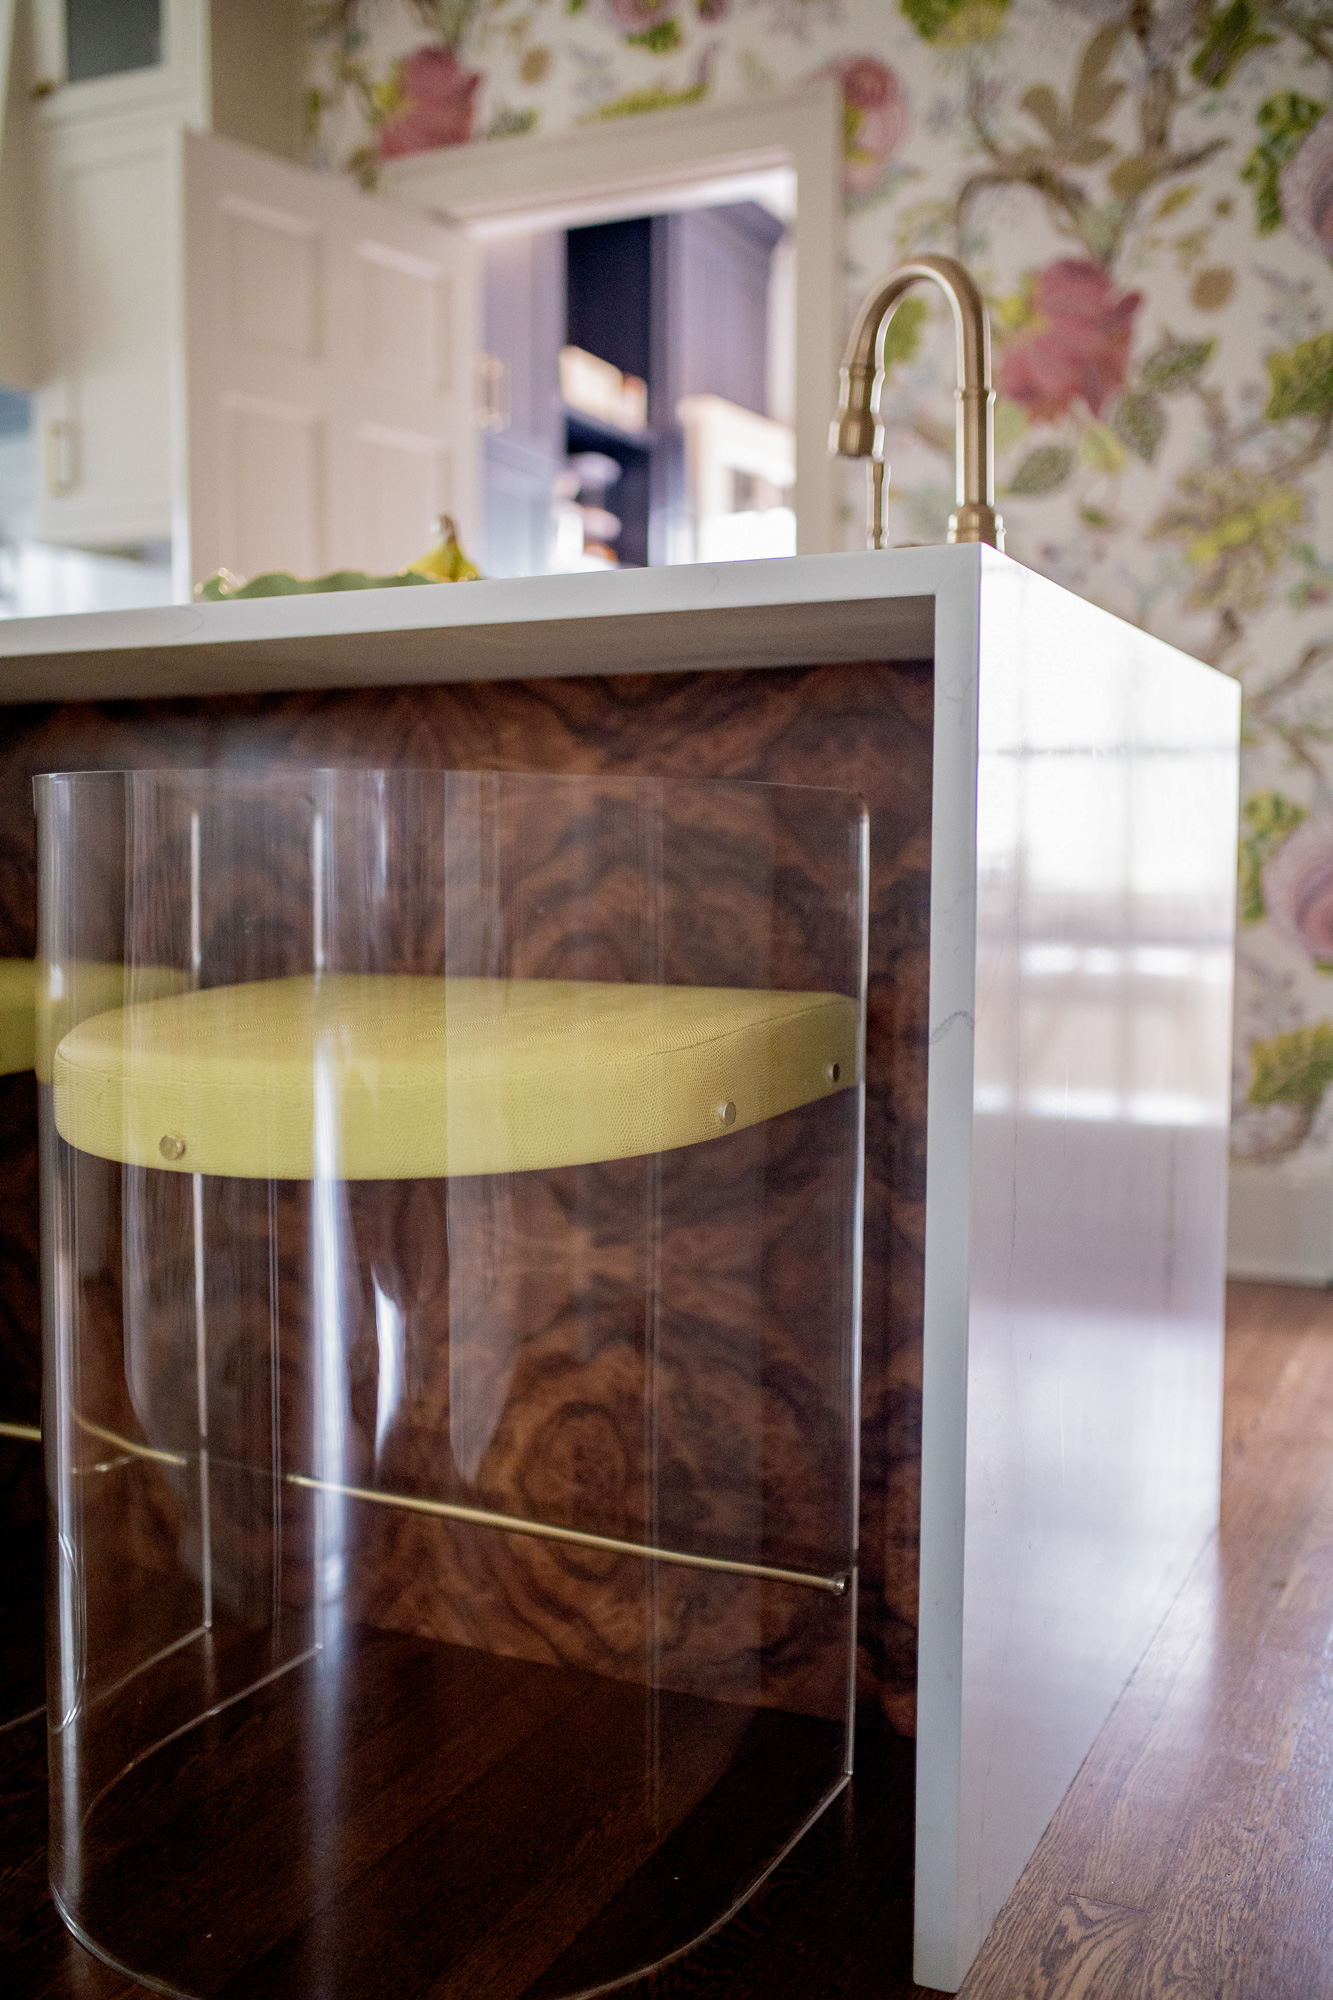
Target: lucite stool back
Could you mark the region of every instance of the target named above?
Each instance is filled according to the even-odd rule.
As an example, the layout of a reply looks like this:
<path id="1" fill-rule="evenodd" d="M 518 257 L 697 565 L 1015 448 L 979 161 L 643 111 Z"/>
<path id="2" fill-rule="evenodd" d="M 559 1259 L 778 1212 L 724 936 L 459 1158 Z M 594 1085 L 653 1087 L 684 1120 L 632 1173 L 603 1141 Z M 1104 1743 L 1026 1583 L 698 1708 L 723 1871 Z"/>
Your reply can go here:
<path id="1" fill-rule="evenodd" d="M 196 1996 L 561 1995 L 597 1992 L 682 1950 L 734 1909 L 846 1779 L 855 1631 L 856 1416 L 865 900 L 864 816 L 855 797 L 805 788 L 471 773 L 280 770 L 87 774 L 40 779 L 42 956 L 60 1005 L 42 1099 L 48 1226 L 48 1455 L 59 1557 L 51 1572 L 51 1879 L 68 1923 L 105 1958 L 166 1990 Z"/>

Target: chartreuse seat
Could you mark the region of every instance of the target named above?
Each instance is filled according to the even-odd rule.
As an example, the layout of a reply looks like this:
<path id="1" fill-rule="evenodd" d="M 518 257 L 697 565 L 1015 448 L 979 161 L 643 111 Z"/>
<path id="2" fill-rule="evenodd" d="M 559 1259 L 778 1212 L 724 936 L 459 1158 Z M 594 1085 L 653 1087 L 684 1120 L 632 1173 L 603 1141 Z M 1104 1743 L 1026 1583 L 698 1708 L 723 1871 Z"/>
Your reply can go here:
<path id="1" fill-rule="evenodd" d="M 0 961 L 0 1004 L 5 997 L 4 968 L 13 966 L 15 1048 L 25 1032 L 27 1063 L 14 1063 L 11 1067 L 35 1068 L 38 1081 L 49 1084 L 52 1080 L 54 1050 L 68 1030 L 85 1017 L 123 1006 L 127 998 L 146 1000 L 183 990 L 189 986 L 189 975 L 177 968 L 158 966 L 125 967 L 121 964 L 89 960 Z M 18 994 L 26 983 L 26 1022 L 18 1003 Z"/>
<path id="2" fill-rule="evenodd" d="M 37 967 L 33 960 L 0 958 L 0 1075 L 30 1070 L 34 1067 Z"/>
<path id="3" fill-rule="evenodd" d="M 392 1179 L 513 1172 L 646 1155 L 719 1137 L 847 1088 L 857 1074 L 857 1007 L 838 994 L 679 986 L 343 973 L 231 985 L 143 1000 L 80 1020 L 59 1042 L 53 1066 L 55 1124 L 70 1145 L 104 1159 L 178 1172 L 265 1179 Z"/>

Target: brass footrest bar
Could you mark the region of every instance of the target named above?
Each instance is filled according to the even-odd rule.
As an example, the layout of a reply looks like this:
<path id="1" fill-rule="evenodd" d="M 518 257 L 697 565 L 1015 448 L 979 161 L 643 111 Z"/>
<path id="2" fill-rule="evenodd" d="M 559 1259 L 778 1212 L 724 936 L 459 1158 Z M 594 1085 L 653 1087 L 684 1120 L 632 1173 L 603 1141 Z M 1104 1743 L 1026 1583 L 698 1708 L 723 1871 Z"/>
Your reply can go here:
<path id="1" fill-rule="evenodd" d="M 184 1468 L 190 1461 L 186 1454 L 155 1448 L 125 1437 L 80 1415 L 76 1420 L 79 1426 L 86 1434 L 114 1447 L 129 1456 Z"/>
<path id="2" fill-rule="evenodd" d="M 283 1475 L 284 1482 L 305 1490 L 331 1494 L 513 1534 L 518 1534 L 695 1569 L 703 1569 L 820 1590 L 838 1596 L 847 1594 L 848 1574 L 831 1575 L 669 1549 L 605 1535 L 547 1524 L 461 1503 L 386 1492 L 332 1482 L 293 1472 Z M 129 1455 L 183 1468 L 189 1463 L 188 1455 L 139 1444 L 81 1416 L 76 1420 L 85 1432 Z M 214 1458 L 215 1467 L 234 1463 Z M 236 1468 L 254 1472 L 254 1467 Z"/>
<path id="3" fill-rule="evenodd" d="M 0 1421 L 0 1436 L 19 1440 L 41 1443 L 41 1429 L 36 1426 L 5 1421 Z"/>
<path id="4" fill-rule="evenodd" d="M 698 1569 L 705 1569 L 822 1590 L 838 1596 L 846 1593 L 847 1575 L 829 1575 L 667 1549 L 630 1540 L 542 1523 L 460 1503 L 439 1501 L 338 1484 L 295 1473 L 284 1474 L 287 1483 L 309 1490 L 331 1493 L 505 1532 L 543 1538 L 612 1553 Z"/>

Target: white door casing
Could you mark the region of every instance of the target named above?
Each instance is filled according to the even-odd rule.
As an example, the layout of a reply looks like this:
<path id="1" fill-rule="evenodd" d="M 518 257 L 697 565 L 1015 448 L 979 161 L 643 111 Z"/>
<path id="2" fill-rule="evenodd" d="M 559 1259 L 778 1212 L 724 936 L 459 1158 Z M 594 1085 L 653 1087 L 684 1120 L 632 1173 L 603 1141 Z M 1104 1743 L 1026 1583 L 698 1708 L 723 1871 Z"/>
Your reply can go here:
<path id="1" fill-rule="evenodd" d="M 751 100 L 659 111 L 650 118 L 611 120 L 547 136 L 524 136 L 427 151 L 388 163 L 382 183 L 387 193 L 404 204 L 462 224 L 481 237 L 755 199 L 760 184 L 777 171 L 794 177 L 795 408 L 797 545 L 803 554 L 840 549 L 846 536 L 838 515 L 845 470 L 827 455 L 828 423 L 836 410 L 846 302 L 842 263 L 843 207 L 841 188 L 844 102 L 836 79 L 820 76 L 789 92 L 768 92 Z"/>
<path id="2" fill-rule="evenodd" d="M 474 389 L 479 311 L 472 250 L 463 233 L 351 188 L 345 182 L 212 135 L 183 133 L 184 489 L 188 519 L 176 541 L 188 545 L 188 575 L 196 583 L 221 567 L 245 578 L 278 567 L 307 576 L 346 567 L 390 574 L 427 550 L 434 516 L 450 513 L 468 547 L 476 536 L 477 432 Z"/>

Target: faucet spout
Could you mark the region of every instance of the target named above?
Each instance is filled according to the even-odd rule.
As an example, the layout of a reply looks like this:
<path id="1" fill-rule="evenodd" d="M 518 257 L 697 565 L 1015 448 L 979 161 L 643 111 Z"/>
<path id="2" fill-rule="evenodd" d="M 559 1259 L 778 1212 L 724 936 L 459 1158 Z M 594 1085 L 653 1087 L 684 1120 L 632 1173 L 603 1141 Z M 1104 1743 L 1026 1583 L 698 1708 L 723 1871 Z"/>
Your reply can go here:
<path id="1" fill-rule="evenodd" d="M 898 267 L 878 281 L 862 303 L 840 364 L 840 410 L 830 429 L 830 451 L 839 455 L 870 460 L 869 548 L 885 547 L 883 505 L 888 472 L 879 408 L 884 376 L 884 345 L 887 328 L 901 299 L 920 281 L 938 285 L 950 302 L 956 338 L 956 508 L 949 521 L 949 543 L 981 542 L 1004 549 L 1003 523 L 994 506 L 994 393 L 991 382 L 989 321 L 985 304 L 969 272 L 955 259 L 925 254 Z"/>

